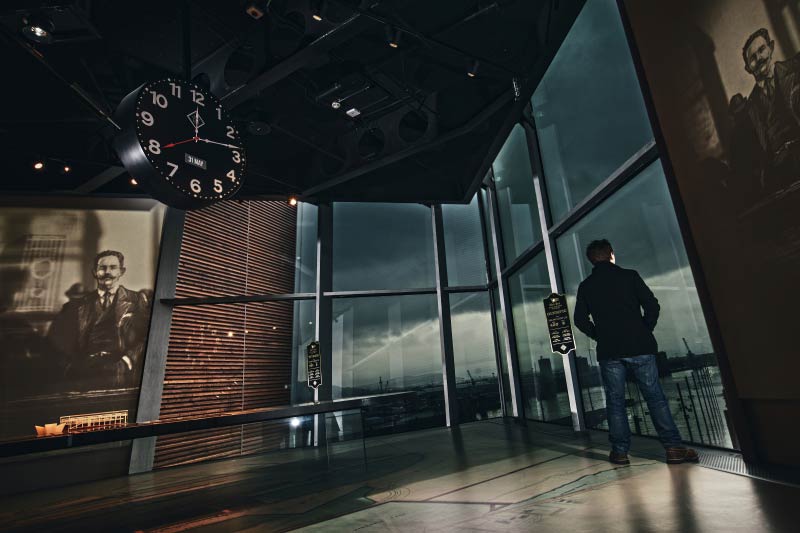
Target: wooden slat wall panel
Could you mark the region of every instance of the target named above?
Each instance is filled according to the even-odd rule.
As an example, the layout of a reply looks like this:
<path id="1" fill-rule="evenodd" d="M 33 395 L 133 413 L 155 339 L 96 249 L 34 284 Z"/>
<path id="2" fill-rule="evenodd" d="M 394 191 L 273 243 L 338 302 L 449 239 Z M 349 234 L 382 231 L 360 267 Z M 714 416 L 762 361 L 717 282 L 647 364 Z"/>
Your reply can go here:
<path id="1" fill-rule="evenodd" d="M 289 403 L 292 346 L 293 302 L 260 302 L 247 304 L 181 306 L 174 308 L 160 419 L 203 415 Z M 177 297 L 196 297 L 293 292 L 296 211 L 282 202 L 225 202 L 187 215 L 176 290 Z M 159 468 L 257 452 L 284 446 L 289 427 L 283 421 L 158 437 L 154 467 Z"/>

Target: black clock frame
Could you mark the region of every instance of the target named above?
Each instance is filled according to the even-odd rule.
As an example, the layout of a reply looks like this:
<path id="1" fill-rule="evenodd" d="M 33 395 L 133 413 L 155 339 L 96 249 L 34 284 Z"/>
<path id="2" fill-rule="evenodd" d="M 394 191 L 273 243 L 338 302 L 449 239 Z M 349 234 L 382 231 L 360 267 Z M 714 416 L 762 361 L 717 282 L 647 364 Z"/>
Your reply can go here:
<path id="1" fill-rule="evenodd" d="M 113 147 L 128 173 L 154 198 L 169 206 L 189 210 L 202 208 L 222 200 L 230 198 L 238 192 L 243 184 L 246 167 L 246 152 L 244 146 L 241 146 L 241 162 L 235 164 L 240 170 L 237 184 L 222 195 L 211 197 L 198 197 L 186 192 L 175 184 L 156 167 L 147 155 L 137 133 L 138 117 L 137 109 L 142 95 L 153 86 L 162 83 L 178 83 L 188 89 L 192 88 L 204 95 L 205 101 L 221 107 L 219 100 L 207 90 L 191 82 L 179 79 L 168 78 L 143 83 L 124 98 L 113 116 L 122 129 L 113 142 Z M 237 142 L 241 145 L 242 141 L 238 131 L 233 125 L 237 138 Z M 228 122 L 233 123 L 223 108 L 222 113 Z M 209 106 L 204 109 L 213 109 Z"/>

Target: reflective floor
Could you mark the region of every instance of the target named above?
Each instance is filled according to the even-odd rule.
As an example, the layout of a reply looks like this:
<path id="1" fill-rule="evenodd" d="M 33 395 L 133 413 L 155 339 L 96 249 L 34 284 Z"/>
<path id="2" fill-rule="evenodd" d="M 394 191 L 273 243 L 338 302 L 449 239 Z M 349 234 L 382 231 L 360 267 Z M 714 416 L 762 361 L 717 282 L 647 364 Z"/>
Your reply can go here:
<path id="1" fill-rule="evenodd" d="M 359 442 L 337 444 L 327 452 L 296 450 L 170 469 L 153 473 L 4 498 L 0 510 L 0 531 L 105 531 L 192 532 L 265 531 L 485 531 L 552 531 L 575 533 L 583 531 L 743 531 L 797 531 L 800 520 L 800 487 L 745 477 L 695 465 L 666 466 L 657 443 L 649 439 L 636 439 L 631 466 L 615 466 L 606 462 L 607 449 L 604 432 L 577 438 L 569 429 L 539 423 L 524 427 L 496 420 L 466 424 L 458 431 L 439 429 L 369 439 L 365 450 Z"/>

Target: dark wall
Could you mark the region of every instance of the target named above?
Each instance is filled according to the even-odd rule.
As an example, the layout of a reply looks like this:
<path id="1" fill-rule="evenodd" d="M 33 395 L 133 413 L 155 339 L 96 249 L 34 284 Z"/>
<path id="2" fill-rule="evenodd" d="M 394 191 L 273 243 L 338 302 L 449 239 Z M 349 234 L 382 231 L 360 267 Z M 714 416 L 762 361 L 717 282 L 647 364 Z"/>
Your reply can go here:
<path id="1" fill-rule="evenodd" d="M 744 448 L 750 438 L 756 458 L 776 464 L 800 465 L 795 443 L 800 437 L 800 361 L 796 325 L 800 262 L 800 177 L 800 127 L 789 95 L 800 86 L 800 69 L 795 63 L 800 44 L 791 39 L 800 22 L 794 11 L 765 0 L 643 2 L 623 0 L 668 154 L 668 163 L 685 211 L 720 336 L 716 341 L 730 371 L 725 386 L 745 419 L 737 427 Z M 765 118 L 752 91 L 756 81 L 744 68 L 742 49 L 749 35 L 760 28 L 767 28 L 773 41 L 776 81 L 788 96 L 774 102 L 780 119 Z M 764 139 L 764 133 L 779 120 L 789 129 L 780 155 Z"/>

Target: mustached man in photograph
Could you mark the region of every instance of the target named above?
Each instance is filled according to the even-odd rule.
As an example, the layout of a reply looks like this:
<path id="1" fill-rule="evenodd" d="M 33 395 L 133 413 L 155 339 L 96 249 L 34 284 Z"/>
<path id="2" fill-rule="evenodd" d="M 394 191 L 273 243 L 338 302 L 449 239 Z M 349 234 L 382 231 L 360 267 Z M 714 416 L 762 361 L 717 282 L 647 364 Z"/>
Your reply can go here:
<path id="1" fill-rule="evenodd" d="M 66 381 L 83 389 L 105 389 L 131 387 L 136 385 L 135 380 L 143 356 L 151 309 L 151 299 L 146 291 L 134 291 L 126 288 L 120 282 L 126 272 L 124 255 L 117 251 L 107 250 L 99 253 L 95 258 L 92 272 L 96 282 L 96 289 L 90 292 L 71 296 L 54 319 L 48 333 L 49 344 L 63 356 Z"/>

